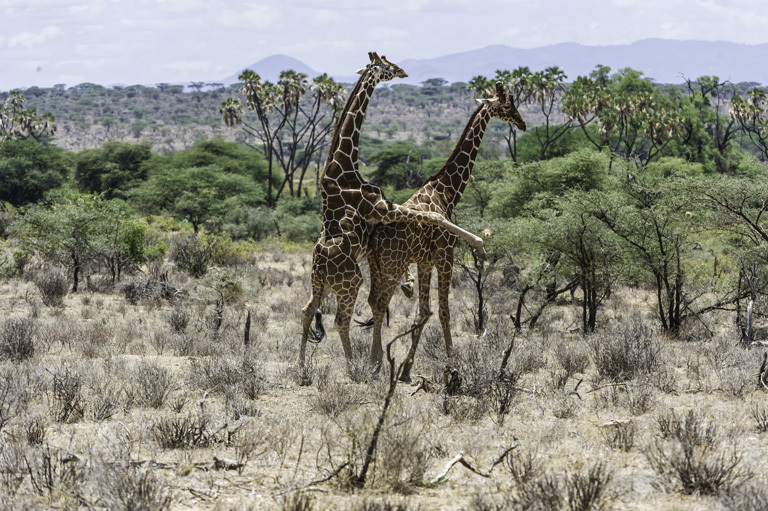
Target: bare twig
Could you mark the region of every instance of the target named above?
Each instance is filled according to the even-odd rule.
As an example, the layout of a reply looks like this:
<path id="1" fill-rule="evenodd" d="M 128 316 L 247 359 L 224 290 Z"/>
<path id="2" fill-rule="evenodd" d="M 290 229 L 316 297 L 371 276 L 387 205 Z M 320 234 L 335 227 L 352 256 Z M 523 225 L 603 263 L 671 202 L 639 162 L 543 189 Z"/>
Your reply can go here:
<path id="1" fill-rule="evenodd" d="M 505 351 L 502 359 L 500 369 L 500 374 L 505 370 L 510 356 L 513 349 L 517 333 L 517 329 L 513 329 L 513 333 L 512 338 L 508 347 Z"/>
<path id="2" fill-rule="evenodd" d="M 484 478 L 489 478 L 494 468 L 513 450 L 517 447 L 516 445 L 506 449 L 493 463 L 487 472 L 482 472 L 471 465 L 467 462 L 462 453 L 454 457 L 446 466 L 443 471 L 430 481 L 430 484 L 436 484 L 442 481 L 446 477 L 448 473 L 456 464 L 460 464 L 472 472 Z"/>
<path id="3" fill-rule="evenodd" d="M 610 383 L 595 387 L 588 391 L 588 393 L 596 392 L 605 388 L 621 386 L 625 386 L 629 383 L 625 382 L 612 382 L 614 383 Z"/>

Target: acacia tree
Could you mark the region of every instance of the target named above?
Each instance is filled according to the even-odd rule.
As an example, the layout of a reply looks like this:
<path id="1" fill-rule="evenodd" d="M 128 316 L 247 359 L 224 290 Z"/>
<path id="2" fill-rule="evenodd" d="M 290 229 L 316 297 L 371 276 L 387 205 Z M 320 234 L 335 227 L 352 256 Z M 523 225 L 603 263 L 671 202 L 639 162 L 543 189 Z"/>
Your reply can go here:
<path id="1" fill-rule="evenodd" d="M 638 173 L 618 186 L 614 191 L 596 193 L 579 197 L 583 211 L 590 211 L 593 217 L 601 221 L 620 241 L 627 253 L 625 260 L 631 262 L 637 279 L 647 276 L 655 288 L 657 313 L 664 331 L 674 335 L 679 334 L 688 304 L 685 299 L 686 273 L 684 266 L 690 231 L 686 221 L 686 205 L 677 192 L 678 185 L 673 179 L 656 181 L 638 169 Z"/>
<path id="2" fill-rule="evenodd" d="M 736 313 L 737 320 L 742 330 L 742 342 L 747 343 L 752 341 L 753 330 L 745 325 L 740 300 L 750 296 L 753 304 L 759 294 L 763 299 L 768 285 L 768 176 L 765 171 L 752 178 L 725 177 L 690 180 L 686 183 L 685 190 L 695 200 L 707 207 L 711 216 L 710 226 L 724 235 L 726 244 L 730 247 L 739 267 L 739 280 L 733 279 L 723 296 L 708 306 L 706 310 L 728 310 Z M 751 324 L 750 317 L 746 322 Z"/>
<path id="3" fill-rule="evenodd" d="M 0 107 L 0 143 L 10 139 L 22 139 L 31 137 L 40 142 L 44 136 L 54 134 L 56 130 L 55 117 L 51 114 L 38 114 L 35 109 L 28 109 L 24 107 L 26 99 L 20 91 L 11 91 Z"/>
<path id="4" fill-rule="evenodd" d="M 739 132 L 740 127 L 736 119 L 723 112 L 726 104 L 735 93 L 733 84 L 728 81 L 722 81 L 716 76 L 701 76 L 694 80 L 686 79 L 687 95 L 682 98 L 681 109 L 684 113 L 680 127 L 681 135 L 681 144 L 688 160 L 703 163 L 714 160 L 717 172 L 726 172 L 728 168 L 726 156 L 733 140 Z M 708 147 L 715 149 L 713 154 Z"/>
<path id="5" fill-rule="evenodd" d="M 746 99 L 737 95 L 731 98 L 731 118 L 736 120 L 752 142 L 762 155 L 763 160 L 768 160 L 768 96 L 763 88 L 755 88 L 748 91 Z"/>
<path id="6" fill-rule="evenodd" d="M 281 72 L 277 83 L 262 81 L 259 75 L 248 69 L 238 77 L 243 84 L 239 90 L 245 98 L 247 109 L 255 113 L 257 118 L 255 124 L 243 121 L 244 108 L 237 98 L 227 98 L 220 110 L 224 123 L 231 127 L 240 123 L 245 132 L 257 140 L 268 164 L 268 180 L 267 201 L 270 207 L 274 206 L 286 188 L 292 197 L 301 197 L 303 182 L 314 156 L 329 144 L 328 137 L 334 126 L 337 114 L 343 104 L 344 88 L 325 74 L 318 76 L 310 82 L 306 74 L 290 70 Z M 277 175 L 275 164 L 282 172 L 282 182 L 273 191 L 273 177 Z"/>
<path id="7" fill-rule="evenodd" d="M 145 245 L 145 223 L 131 215 L 123 203 L 105 200 L 101 195 L 78 194 L 70 191 L 66 191 L 51 198 L 49 203 L 30 206 L 24 209 L 11 230 L 11 234 L 25 250 L 37 252 L 47 260 L 67 267 L 72 273 L 73 281 L 72 292 L 78 292 L 82 272 L 88 262 L 103 262 L 112 274 L 113 281 L 117 281 L 125 269 L 143 262 L 152 254 L 159 255 L 165 249 L 160 243 L 150 248 Z"/>

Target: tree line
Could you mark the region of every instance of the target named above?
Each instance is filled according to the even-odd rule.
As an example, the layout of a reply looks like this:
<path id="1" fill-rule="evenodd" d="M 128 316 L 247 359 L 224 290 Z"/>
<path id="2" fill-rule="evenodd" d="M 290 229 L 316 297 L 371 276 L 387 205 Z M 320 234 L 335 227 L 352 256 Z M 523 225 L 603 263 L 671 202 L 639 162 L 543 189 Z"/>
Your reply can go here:
<path id="1" fill-rule="evenodd" d="M 620 284 L 651 290 L 659 325 L 672 335 L 684 335 L 687 325 L 707 325 L 707 314 L 723 310 L 737 315 L 745 343 L 754 337 L 752 318 L 760 319 L 768 266 L 768 227 L 765 222 L 768 195 L 766 94 L 753 84 L 731 84 L 716 77 L 700 77 L 677 86 L 654 85 L 637 71 L 599 66 L 589 75 L 570 82 L 558 67 L 532 73 L 528 68 L 497 72 L 493 78 L 476 77 L 462 87 L 481 96 L 498 80 L 540 121 L 522 135 L 504 123 L 493 123 L 487 136 L 504 142 L 506 156 L 484 150 L 454 219 L 477 232 L 487 232 L 488 262 L 473 260 L 470 250 L 457 250 L 457 261 L 478 292 L 475 325 L 481 332 L 494 296 L 503 296 L 516 326 L 534 326 L 546 308 L 569 294 L 579 293 L 582 331 L 592 331 L 599 322 L 601 307 Z M 169 228 L 168 219 L 187 222 L 192 233 L 217 233 L 235 241 L 273 236 L 296 241 L 311 241 L 319 230 L 319 203 L 311 180 L 324 163 L 328 137 L 346 90 L 325 75 L 312 80 L 300 73 L 284 72 L 274 85 L 247 71 L 237 95 L 225 99 L 218 112 L 230 129 L 243 131 L 245 144 L 218 139 L 202 140 L 187 150 L 158 155 L 148 143 L 107 142 L 97 149 L 75 152 L 64 151 L 51 144 L 56 121 L 24 107 L 23 94 L 16 92 L 4 99 L 0 153 L 0 229 L 20 254 L 5 266 L 18 268 L 31 251 L 69 268 L 76 286 L 84 259 L 95 261 L 115 279 L 163 253 L 165 247 L 153 233 Z M 442 164 L 453 140 L 383 140 L 366 133 L 361 139 L 360 158 L 371 166 L 365 171 L 396 203 Z M 451 86 L 436 78 L 423 85 L 428 98 L 441 98 Z"/>

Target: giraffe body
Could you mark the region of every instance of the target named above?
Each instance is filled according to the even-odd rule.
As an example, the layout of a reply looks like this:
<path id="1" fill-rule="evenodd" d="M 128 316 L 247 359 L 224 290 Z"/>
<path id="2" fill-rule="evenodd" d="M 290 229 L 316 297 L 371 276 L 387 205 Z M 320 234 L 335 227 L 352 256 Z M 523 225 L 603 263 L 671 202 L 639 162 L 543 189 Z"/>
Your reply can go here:
<path id="1" fill-rule="evenodd" d="M 382 359 L 381 329 L 387 308 L 401 277 L 411 262 L 418 263 L 419 320 L 430 313 L 429 298 L 432 267 L 436 268 L 438 279 L 438 310 L 448 357 L 452 356 L 452 339 L 450 327 L 449 290 L 453 268 L 453 253 L 457 238 L 454 234 L 434 225 L 407 223 L 393 223 L 387 225 L 377 226 L 371 238 L 371 251 L 368 257 L 371 271 L 371 288 L 368 300 L 373 312 L 373 334 L 371 359 L 374 364 L 380 364 Z M 452 154 L 440 171 L 426 180 L 422 187 L 402 205 L 410 209 L 441 214 L 450 220 L 453 209 L 459 201 L 470 178 L 479 147 L 489 121 L 493 116 L 514 124 L 520 129 L 525 130 L 525 124 L 510 98 L 505 93 L 499 82 L 496 95 L 488 100 L 482 100 L 481 104 L 471 117 Z M 421 327 L 412 332 L 412 343 L 406 360 L 401 378 L 408 381 L 414 357 L 421 333 Z"/>
<path id="2" fill-rule="evenodd" d="M 484 256 L 482 239 L 454 225 L 438 212 L 409 209 L 392 203 L 386 199 L 380 188 L 363 180 L 358 170 L 358 149 L 360 132 L 370 98 L 376 85 L 380 82 L 407 76 L 403 70 L 374 53 L 368 53 L 372 62 L 361 71 L 361 76 L 352 91 L 336 125 L 327 160 L 320 182 L 323 214 L 323 222 L 321 234 L 313 249 L 313 262 L 311 279 L 312 295 L 302 311 L 302 335 L 298 362 L 303 364 L 312 320 L 323 299 L 332 291 L 337 296 L 337 310 L 335 325 L 340 336 L 347 361 L 351 361 L 352 355 L 349 339 L 349 326 L 358 292 L 363 280 L 358 261 L 365 256 L 371 231 L 376 224 L 398 222 L 427 223 L 441 226 L 465 238 Z"/>

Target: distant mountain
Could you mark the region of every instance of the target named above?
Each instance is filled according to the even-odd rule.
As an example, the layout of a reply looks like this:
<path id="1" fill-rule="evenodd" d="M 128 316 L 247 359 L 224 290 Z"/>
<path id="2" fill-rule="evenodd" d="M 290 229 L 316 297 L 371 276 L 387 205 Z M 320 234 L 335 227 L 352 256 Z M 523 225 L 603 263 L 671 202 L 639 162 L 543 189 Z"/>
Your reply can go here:
<path id="1" fill-rule="evenodd" d="M 569 82 L 581 75 L 587 75 L 598 64 L 611 67 L 614 71 L 628 66 L 659 83 L 681 83 L 686 78 L 694 79 L 703 75 L 716 75 L 722 80 L 734 82 L 753 81 L 768 85 L 768 44 L 751 45 L 719 41 L 684 41 L 660 39 L 646 39 L 625 45 L 590 46 L 573 43 L 566 43 L 531 49 L 519 49 L 504 45 L 495 45 L 475 50 L 428 59 L 408 59 L 397 62 L 410 76 L 398 83 L 419 84 L 427 79 L 440 77 L 452 82 L 466 82 L 476 75 L 492 77 L 497 69 L 512 70 L 520 66 L 528 66 L 533 72 L 552 66 L 558 66 L 566 72 Z M 299 61 L 283 55 L 276 55 L 264 59 L 248 67 L 267 79 L 274 81 L 281 70 L 290 69 L 305 72 L 310 78 L 320 74 Z M 357 75 L 333 76 L 339 82 L 355 83 Z M 226 84 L 238 81 L 235 74 Z"/>
<path id="2" fill-rule="evenodd" d="M 292 70 L 307 74 L 311 79 L 323 73 L 312 69 L 302 62 L 294 58 L 280 54 L 276 54 L 265 58 L 238 71 L 234 74 L 221 81 L 226 85 L 238 82 L 238 77 L 245 69 L 249 69 L 255 72 L 264 80 L 276 82 L 279 77 L 280 72 L 287 70 Z"/>

